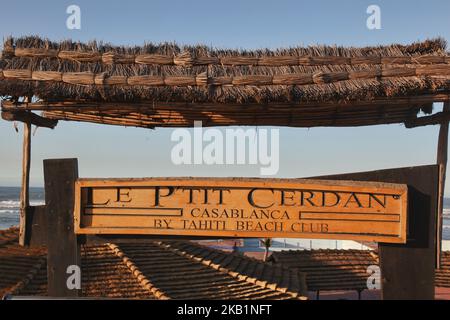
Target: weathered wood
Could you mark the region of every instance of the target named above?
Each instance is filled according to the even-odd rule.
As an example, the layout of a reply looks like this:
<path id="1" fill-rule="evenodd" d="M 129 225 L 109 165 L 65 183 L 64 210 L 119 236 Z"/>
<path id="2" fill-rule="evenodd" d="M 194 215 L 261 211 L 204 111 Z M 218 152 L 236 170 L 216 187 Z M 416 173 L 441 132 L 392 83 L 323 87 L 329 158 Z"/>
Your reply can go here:
<path id="1" fill-rule="evenodd" d="M 47 245 L 47 233 L 48 229 L 47 222 L 46 208 L 44 204 L 41 206 L 32 206 L 28 207 L 27 215 L 26 236 L 26 245 L 32 247 L 41 247 Z"/>
<path id="2" fill-rule="evenodd" d="M 148 178 L 146 179 L 79 179 L 76 184 L 75 217 L 75 232 L 79 234 L 134 234 L 194 236 L 253 237 L 278 237 L 334 239 L 351 239 L 400 243 L 406 241 L 406 214 L 407 192 L 405 185 L 390 184 L 325 181 L 278 179 L 170 178 Z"/>
<path id="3" fill-rule="evenodd" d="M 448 118 L 442 121 L 440 125 L 439 135 L 438 139 L 437 158 L 437 164 L 439 167 L 438 211 L 437 223 L 436 244 L 436 266 L 439 270 L 441 263 L 441 251 L 442 231 L 443 219 L 444 197 L 446 174 L 448 151 L 448 146 L 449 122 L 450 116 Z M 450 102 L 445 102 L 443 108 L 443 113 L 449 115 L 450 115 Z"/>
<path id="4" fill-rule="evenodd" d="M 113 125 L 143 127 L 143 128 L 166 127 L 190 127 L 194 126 L 194 120 L 202 121 L 203 127 L 216 126 L 241 125 L 269 125 L 297 127 L 317 127 L 322 126 L 349 127 L 395 123 L 401 123 L 410 118 L 411 114 L 415 112 L 414 109 L 409 109 L 390 112 L 385 114 L 380 110 L 378 114 L 368 115 L 362 112 L 355 111 L 352 115 L 343 115 L 339 113 L 310 116 L 303 114 L 285 113 L 272 116 L 263 113 L 246 116 L 245 115 L 233 116 L 220 115 L 219 111 L 217 115 L 209 115 L 199 113 L 197 117 L 190 115 L 160 114 L 153 116 L 141 115 L 93 114 L 77 113 L 71 112 L 49 111 L 44 112 L 46 117 L 61 120 L 86 122 Z"/>
<path id="5" fill-rule="evenodd" d="M 425 116 L 417 118 L 411 119 L 405 122 L 405 127 L 408 128 L 412 128 L 431 125 L 435 125 L 445 123 L 450 121 L 450 111 L 446 110 L 442 111 L 444 112 L 439 112 L 430 116 Z M 445 105 L 448 105 L 448 102 L 446 102 Z"/>
<path id="6" fill-rule="evenodd" d="M 24 125 L 23 139 L 22 162 L 22 177 L 21 182 L 20 205 L 20 210 L 19 233 L 19 244 L 23 246 L 26 244 L 26 235 L 27 215 L 27 211 L 29 207 L 29 181 L 30 175 L 31 153 L 31 126 L 30 122 L 25 122 Z"/>
<path id="7" fill-rule="evenodd" d="M 39 127 L 44 127 L 53 129 L 57 124 L 59 120 L 50 119 L 43 117 L 31 112 L 27 111 L 7 111 L 3 110 L 1 113 L 2 119 L 9 121 L 19 121 L 32 124 Z"/>
<path id="8" fill-rule="evenodd" d="M 63 120 L 149 128 L 160 127 L 192 127 L 195 120 L 203 121 L 203 126 L 252 125 L 272 125 L 298 127 L 313 127 L 326 126 L 347 127 L 379 124 L 400 123 L 414 121 L 419 110 L 430 110 L 433 101 L 448 101 L 449 96 L 445 94 L 433 94 L 415 97 L 381 98 L 364 101 L 345 101 L 333 102 L 329 101 L 319 102 L 242 104 L 230 103 L 187 103 L 175 102 L 171 103 L 144 101 L 134 103 L 116 102 L 53 101 L 29 103 L 20 103 L 5 101 L 2 106 L 2 110 L 6 111 L 25 110 L 43 110 L 46 119 Z"/>
<path id="9" fill-rule="evenodd" d="M 48 250 L 47 262 L 48 290 L 48 295 L 54 297 L 63 297 L 78 296 L 78 290 L 69 290 L 66 285 L 68 275 L 66 272 L 68 266 L 73 265 L 80 266 L 80 250 L 74 230 L 73 219 L 75 182 L 78 177 L 78 170 L 77 159 L 51 159 L 49 160 L 44 160 L 44 170 L 45 192 L 46 209 L 48 228 L 47 234 L 48 234 L 47 244 Z"/>
<path id="10" fill-rule="evenodd" d="M 282 110 L 286 108 L 293 109 L 316 108 L 324 107 L 333 108 L 339 107 L 343 109 L 355 107 L 359 108 L 364 107 L 398 106 L 403 105 L 420 106 L 435 102 L 445 102 L 450 101 L 450 95 L 445 93 L 438 93 L 436 94 L 427 94 L 415 96 L 397 97 L 378 97 L 373 99 L 352 101 L 354 100 L 313 102 L 283 103 L 278 102 L 270 103 L 244 103 L 240 104 L 234 103 L 215 103 L 209 102 L 201 103 L 179 102 L 143 101 L 130 103 L 126 102 L 58 101 L 42 101 L 30 103 L 17 103 L 6 100 L 2 102 L 2 110 L 10 111 L 13 110 L 43 110 L 92 111 L 101 110 L 105 111 L 112 110 L 132 110 L 136 111 L 165 109 L 170 110 L 196 110 L 201 109 L 208 110 L 212 110 L 219 107 L 223 110 L 227 110 L 235 108 L 242 111 L 248 110 L 253 108 L 259 109 Z"/>
<path id="11" fill-rule="evenodd" d="M 366 181 L 375 181 L 407 184 L 409 188 L 408 201 L 408 240 L 406 244 L 391 244 L 379 243 L 380 264 L 382 277 L 382 299 L 434 299 L 435 290 L 434 283 L 435 272 L 436 228 L 439 167 L 436 165 L 424 166 L 354 173 L 319 177 L 325 179 L 338 179 Z"/>

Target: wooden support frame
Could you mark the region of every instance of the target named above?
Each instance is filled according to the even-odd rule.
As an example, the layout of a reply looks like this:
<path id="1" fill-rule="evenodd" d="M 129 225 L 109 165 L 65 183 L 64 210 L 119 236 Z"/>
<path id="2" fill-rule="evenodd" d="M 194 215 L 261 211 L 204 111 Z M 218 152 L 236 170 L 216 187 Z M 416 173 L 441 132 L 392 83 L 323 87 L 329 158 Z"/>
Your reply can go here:
<path id="1" fill-rule="evenodd" d="M 83 101 L 72 100 L 62 101 L 15 102 L 6 100 L 2 102 L 2 111 L 24 110 L 37 111 L 50 111 L 54 110 L 63 111 L 111 111 L 124 110 L 138 112 L 145 110 L 161 109 L 162 110 L 187 110 L 196 109 L 211 110 L 218 107 L 226 110 L 235 108 L 248 110 L 252 108 L 274 110 L 282 110 L 286 108 L 304 109 L 313 108 L 316 110 L 319 108 L 335 108 L 338 106 L 345 109 L 370 107 L 397 106 L 403 105 L 420 106 L 428 105 L 435 102 L 450 102 L 450 94 L 442 93 L 437 94 L 425 94 L 416 96 L 396 97 L 381 97 L 370 100 L 309 102 L 285 103 L 278 102 L 272 103 L 225 103 L 203 102 L 196 103 L 186 102 L 141 101 L 139 102 L 105 102 Z"/>
<path id="2" fill-rule="evenodd" d="M 47 246 L 48 250 L 47 259 L 48 296 L 55 297 L 75 297 L 79 295 L 79 290 L 74 289 L 72 290 L 67 287 L 67 268 L 72 265 L 81 267 L 80 250 L 77 238 L 74 232 L 73 216 L 74 196 L 74 190 L 75 182 L 78 177 L 78 166 L 77 159 L 52 159 L 44 161 L 45 199 L 46 200 L 47 230 Z"/>
<path id="3" fill-rule="evenodd" d="M 443 113 L 417 118 L 416 115 L 419 110 L 430 112 L 433 102 L 449 102 L 449 94 L 440 93 L 403 97 L 383 97 L 370 100 L 282 103 L 247 103 L 243 104 L 229 103 L 199 102 L 200 103 L 142 101 L 134 103 L 128 102 L 57 101 L 20 102 L 6 100 L 2 104 L 2 117 L 7 120 L 29 121 L 38 126 L 53 128 L 59 120 L 87 122 L 112 125 L 134 126 L 147 128 L 164 127 L 188 127 L 193 125 L 193 119 L 202 120 L 205 126 L 219 126 L 240 124 L 255 125 L 273 125 L 299 127 L 313 127 L 328 126 L 343 127 L 362 126 L 379 124 L 402 123 L 408 128 L 441 123 L 445 119 L 449 119 L 450 115 Z M 43 111 L 42 117 L 28 111 Z"/>
<path id="4" fill-rule="evenodd" d="M 412 128 L 425 126 L 432 125 L 442 124 L 446 122 L 450 121 L 450 112 L 448 109 L 441 112 L 439 112 L 430 116 L 426 116 L 409 120 L 405 123 L 405 127 L 408 128 Z M 448 105 L 447 101 L 444 105 Z"/>
<path id="5" fill-rule="evenodd" d="M 448 151 L 448 145 L 449 123 L 450 117 L 442 120 L 439 131 L 437 153 L 437 164 L 439 167 L 439 182 L 438 205 L 438 210 L 436 240 L 436 268 L 440 270 L 441 264 L 441 250 L 442 234 L 443 218 L 444 196 L 447 163 Z M 450 102 L 445 102 L 443 108 L 443 113 L 449 115 L 450 115 Z"/>
<path id="6" fill-rule="evenodd" d="M 29 209 L 29 182 L 30 176 L 31 154 L 31 126 L 30 122 L 25 122 L 23 128 L 24 128 L 23 139 L 22 164 L 22 184 L 20 196 L 20 211 L 19 234 L 19 244 L 23 247 L 26 243 L 27 210 Z"/>
<path id="7" fill-rule="evenodd" d="M 2 111 L 1 115 L 3 120 L 12 121 L 19 121 L 32 124 L 39 127 L 44 127 L 52 129 L 58 124 L 58 120 L 49 119 L 38 115 L 29 111 Z"/>
<path id="8" fill-rule="evenodd" d="M 379 251 L 381 274 L 382 298 L 388 300 L 433 300 L 435 296 L 435 290 L 434 281 L 435 277 L 436 225 L 438 194 L 439 166 L 435 165 L 403 168 L 325 176 L 314 178 L 327 179 L 373 181 L 408 184 L 409 188 L 408 206 L 409 210 L 408 215 L 408 240 L 406 244 L 391 244 L 379 243 Z"/>

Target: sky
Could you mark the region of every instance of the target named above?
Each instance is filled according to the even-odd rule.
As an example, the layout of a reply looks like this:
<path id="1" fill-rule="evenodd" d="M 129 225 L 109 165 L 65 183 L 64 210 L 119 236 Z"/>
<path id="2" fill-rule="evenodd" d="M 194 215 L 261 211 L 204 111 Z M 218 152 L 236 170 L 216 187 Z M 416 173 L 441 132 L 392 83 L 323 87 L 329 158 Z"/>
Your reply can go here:
<path id="1" fill-rule="evenodd" d="M 95 39 L 118 45 L 141 45 L 145 42 L 175 41 L 180 44 L 204 44 L 221 48 L 237 48 L 254 49 L 266 47 L 271 48 L 319 44 L 357 46 L 412 42 L 440 36 L 450 41 L 450 23 L 448 19 L 450 0 L 411 1 L 399 0 L 394 1 L 358 0 L 328 1 L 249 0 L 205 1 L 139 1 L 135 0 L 121 1 L 48 0 L 34 1 L 15 0 L 2 2 L 2 17 L 0 21 L 0 33 L 4 39 L 9 36 L 37 35 L 55 40 L 69 39 L 87 41 Z M 175 165 L 171 160 L 171 151 L 175 143 L 170 138 L 173 129 L 148 129 L 88 124 L 60 121 L 54 130 L 38 128 L 32 136 L 31 186 L 43 186 L 43 159 L 56 158 L 78 158 L 80 177 L 234 176 L 260 176 L 260 165 Z M 399 124 L 356 128 L 280 128 L 280 168 L 276 177 L 292 178 L 430 164 L 436 163 L 438 126 L 408 129 Z M 22 147 L 22 125 L 18 123 L 19 133 L 15 131 L 12 123 L 0 120 L 0 186 L 20 186 Z M 67 7 L 74 4 L 81 8 L 81 30 L 70 30 L 66 27 Z M 368 5 L 377 4 L 381 10 L 381 30 L 369 30 L 366 25 Z M 446 196 L 450 195 L 450 179 L 447 179 Z M 443 106 L 436 105 L 436 111 Z"/>

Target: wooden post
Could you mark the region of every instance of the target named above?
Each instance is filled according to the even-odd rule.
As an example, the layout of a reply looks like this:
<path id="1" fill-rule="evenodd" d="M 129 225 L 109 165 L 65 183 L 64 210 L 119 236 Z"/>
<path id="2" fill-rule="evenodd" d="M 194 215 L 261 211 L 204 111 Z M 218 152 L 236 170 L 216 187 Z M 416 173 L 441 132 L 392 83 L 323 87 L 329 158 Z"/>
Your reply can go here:
<path id="1" fill-rule="evenodd" d="M 76 236 L 74 232 L 74 224 L 73 220 L 75 192 L 75 182 L 78 177 L 78 168 L 77 159 L 49 159 L 51 160 L 44 160 L 45 197 L 48 230 L 47 235 L 47 246 L 48 250 L 47 261 L 48 291 L 48 295 L 52 297 L 73 297 L 79 295 L 79 290 L 72 290 L 67 287 L 67 279 L 69 275 L 65 272 L 70 265 L 75 265 L 81 268 L 80 261 L 80 251 Z"/>
<path id="2" fill-rule="evenodd" d="M 435 276 L 436 221 L 437 213 L 439 166 L 435 165 L 424 166 L 354 173 L 318 177 L 322 179 L 357 180 L 362 181 L 374 181 L 396 183 L 403 183 L 408 185 L 408 239 L 406 244 L 395 244 L 379 243 L 379 251 L 381 275 L 382 299 L 430 300 L 435 298 L 434 280 Z"/>
<path id="3" fill-rule="evenodd" d="M 436 268 L 440 270 L 441 264 L 441 257 L 442 235 L 443 215 L 444 199 L 444 195 L 446 175 L 447 160 L 448 150 L 448 141 L 449 125 L 448 121 L 444 121 L 446 122 L 441 123 L 439 132 L 437 152 L 437 163 L 439 167 L 439 177 L 438 200 L 438 211 L 437 222 L 436 245 Z M 450 112 L 450 102 L 444 102 L 443 112 Z"/>
<path id="4" fill-rule="evenodd" d="M 21 183 L 20 204 L 20 211 L 19 234 L 19 243 L 22 247 L 26 244 L 26 240 L 27 212 L 29 205 L 29 183 L 30 171 L 31 149 L 31 122 L 24 122 L 23 144 L 22 167 L 22 179 Z"/>

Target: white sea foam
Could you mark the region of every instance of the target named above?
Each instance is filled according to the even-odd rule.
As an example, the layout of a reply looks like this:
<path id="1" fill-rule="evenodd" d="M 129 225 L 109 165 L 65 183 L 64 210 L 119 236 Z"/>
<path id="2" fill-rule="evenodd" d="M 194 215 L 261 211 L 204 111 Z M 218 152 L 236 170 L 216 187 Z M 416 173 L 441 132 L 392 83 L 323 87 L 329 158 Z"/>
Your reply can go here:
<path id="1" fill-rule="evenodd" d="M 18 208 L 17 210 L 5 209 L 0 209 L 0 215 L 3 215 L 18 214 L 19 212 Z"/>
<path id="2" fill-rule="evenodd" d="M 2 200 L 4 201 L 0 201 L 0 207 L 5 208 L 18 208 L 20 205 L 20 201 L 12 200 Z"/>
<path id="3" fill-rule="evenodd" d="M 19 208 L 20 206 L 20 201 L 14 200 L 2 200 L 4 201 L 0 201 L 0 208 Z M 30 203 L 31 206 L 36 206 L 45 204 L 45 201 L 43 200 L 31 200 Z"/>
<path id="4" fill-rule="evenodd" d="M 444 208 L 443 211 L 443 217 L 447 217 L 450 218 L 450 208 Z"/>

